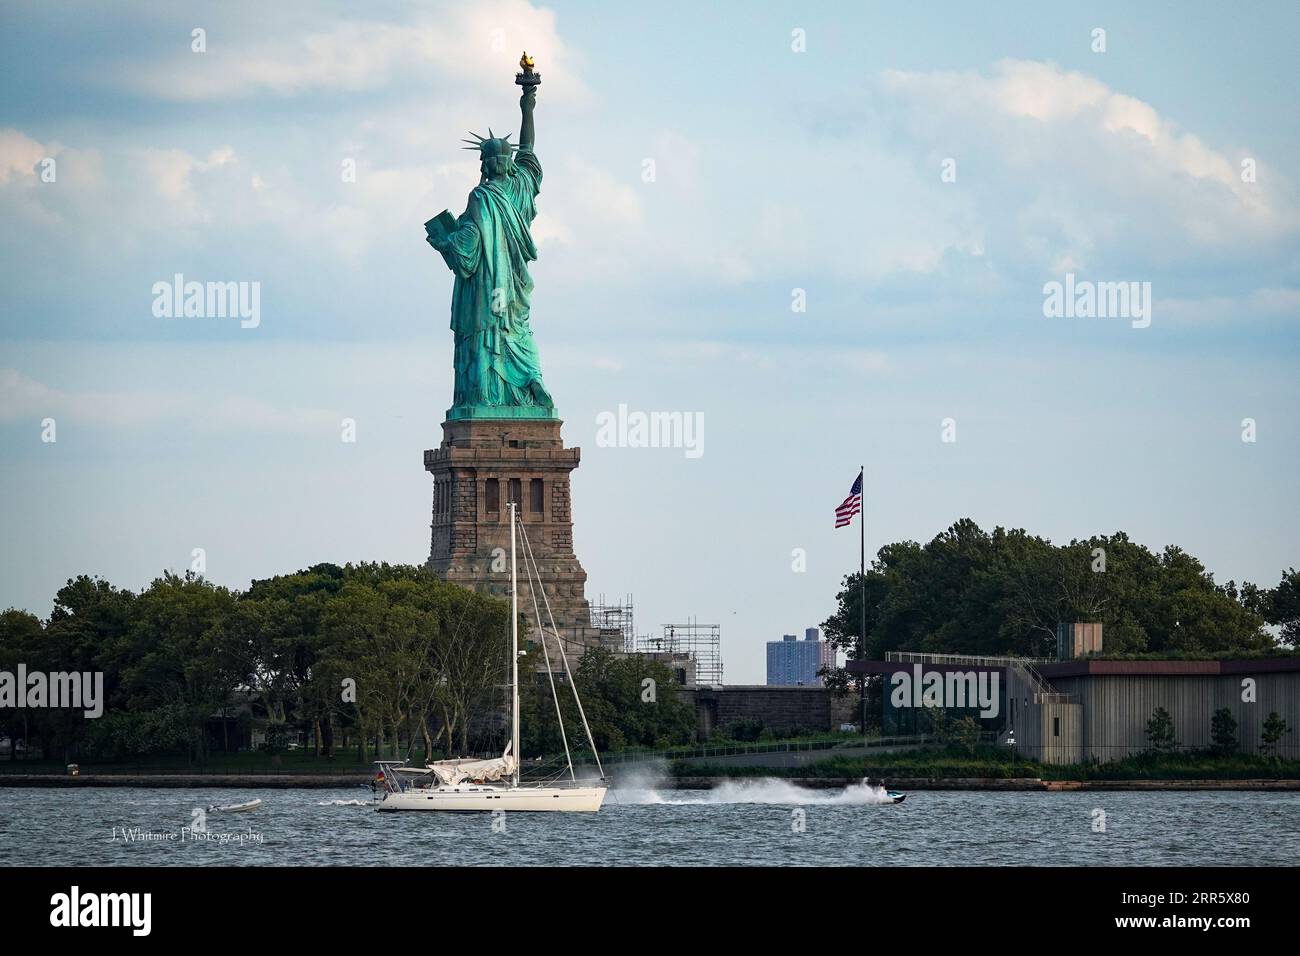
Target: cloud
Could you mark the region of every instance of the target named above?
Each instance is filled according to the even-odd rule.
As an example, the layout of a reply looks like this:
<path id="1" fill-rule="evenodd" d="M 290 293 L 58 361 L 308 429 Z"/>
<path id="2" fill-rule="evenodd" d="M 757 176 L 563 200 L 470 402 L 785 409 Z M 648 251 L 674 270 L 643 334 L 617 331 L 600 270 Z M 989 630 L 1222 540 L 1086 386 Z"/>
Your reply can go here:
<path id="1" fill-rule="evenodd" d="M 1207 256 L 1257 254 L 1261 245 L 1294 236 L 1300 222 L 1291 185 L 1273 171 L 1259 170 L 1256 182 L 1242 181 L 1242 160 L 1255 157 L 1248 149 L 1214 149 L 1140 99 L 1115 91 L 1100 80 L 1046 62 L 1002 60 L 988 72 L 884 72 L 881 87 L 893 99 L 899 125 L 927 151 L 937 173 L 940 158 L 954 157 L 959 175 L 949 190 L 969 196 L 1004 269 L 1019 260 L 1031 269 L 1051 271 L 1115 268 L 1119 262 L 1139 273 L 1205 261 Z"/>
<path id="2" fill-rule="evenodd" d="M 42 235 L 0 241 L 0 251 L 20 273 L 53 250 L 108 273 L 107 286 L 129 273 L 166 275 L 174 267 L 196 273 L 205 259 L 229 273 L 232 259 L 244 258 L 239 275 L 267 275 L 312 263 L 335 263 L 365 275 L 403 249 L 425 254 L 419 223 L 445 206 L 459 209 L 478 176 L 476 163 L 455 150 L 456 134 L 483 117 L 516 118 L 512 78 L 521 48 L 535 56 L 555 104 L 578 111 L 589 97 L 578 76 L 582 58 L 559 38 L 555 13 L 520 0 L 468 5 L 449 3 L 391 14 L 391 20 L 332 17 L 304 7 L 277 8 L 265 23 L 234 8 L 213 11 L 206 22 L 207 52 L 191 53 L 187 26 L 170 52 L 159 55 L 157 43 L 108 70 L 101 59 L 86 76 L 87 86 L 117 83 L 147 98 L 192 104 L 192 119 L 170 127 L 109 131 L 81 128 L 80 150 L 40 142 L 29 130 L 0 130 L 0 215 L 48 227 Z M 538 240 L 563 242 L 593 226 L 634 221 L 639 213 L 636 196 L 594 166 L 577 203 L 553 203 L 538 224 Z M 303 127 L 275 116 L 274 100 L 366 91 L 365 98 L 333 103 L 323 122 Z M 37 190 L 33 166 L 46 155 L 59 155 L 60 189 Z M 243 101 L 244 122 L 208 121 L 205 107 Z M 552 146 L 547 165 L 569 162 L 576 153 Z M 342 161 L 355 162 L 356 180 L 340 182 Z M 138 25 L 166 23 L 173 34 L 178 24 L 152 14 Z M 102 153 L 105 173 L 93 178 L 85 174 Z"/>
<path id="3" fill-rule="evenodd" d="M 208 217 L 208 210 L 199 208 L 199 200 L 194 188 L 193 176 L 221 168 L 236 163 L 235 153 L 228 145 L 211 151 L 206 160 L 198 158 L 183 150 L 175 149 L 164 150 L 149 148 L 134 151 L 133 156 L 145 179 L 152 182 L 158 196 L 185 209 L 188 216 Z"/>
<path id="4" fill-rule="evenodd" d="M 152 424 L 178 413 L 183 400 L 179 396 L 130 390 L 101 391 L 66 391 L 50 387 L 11 368 L 0 369 L 0 421 L 40 420 L 45 417 L 76 420 L 96 424 L 116 426 L 131 426 Z"/>
<path id="5" fill-rule="evenodd" d="M 1132 133 L 1148 142 L 1153 157 L 1166 169 L 1222 183 L 1249 203 L 1258 199 L 1258 191 L 1243 189 L 1234 162 L 1206 147 L 1196 136 L 1179 131 L 1175 124 L 1162 118 L 1152 106 L 1136 98 L 1113 91 L 1101 81 L 1077 72 L 1067 72 L 1049 62 L 1002 60 L 995 67 L 991 75 L 944 73 L 918 74 L 887 70 L 884 76 L 886 86 L 897 92 L 924 92 L 932 102 L 941 98 L 960 108 L 974 103 L 1009 116 L 1032 119 L 1045 124 L 1063 120 L 1076 121 L 1118 136 Z"/>
<path id="6" fill-rule="evenodd" d="M 0 185 L 16 181 L 35 183 L 38 177 L 37 167 L 41 160 L 58 152 L 58 144 L 44 145 L 15 129 L 7 128 L 0 130 Z"/>
<path id="7" fill-rule="evenodd" d="M 64 390 L 51 387 L 12 368 L 1 368 L 0 373 L 0 422 L 39 421 L 47 417 L 113 427 L 144 427 L 172 423 L 205 430 L 248 430 L 260 432 L 318 434 L 339 427 L 340 414 L 317 408 L 281 407 L 242 395 L 228 395 L 209 400 L 192 393 L 139 390 Z"/>
<path id="8" fill-rule="evenodd" d="M 17 128 L 0 129 L 0 212 L 24 217 L 31 222 L 59 229 L 60 246 L 66 249 L 69 243 L 91 244 L 104 252 L 103 234 L 110 231 L 114 237 L 113 247 L 130 246 L 143 235 L 172 234 L 178 222 L 207 222 L 220 212 L 232 217 L 241 207 L 223 174 L 239 168 L 240 161 L 230 145 L 215 146 L 203 158 L 178 148 L 95 146 L 70 147 L 54 141 L 43 143 Z M 38 164 L 48 156 L 55 160 L 53 182 L 42 181 Z M 242 184 L 251 192 L 252 182 L 245 176 Z"/>
<path id="9" fill-rule="evenodd" d="M 52 226 L 64 221 L 63 202 L 72 194 L 82 194 L 104 186 L 103 158 L 97 149 L 71 149 L 56 141 L 41 142 L 20 130 L 0 127 L 0 211 L 13 220 L 31 225 Z M 53 162 L 47 169 L 43 164 L 47 159 Z"/>
<path id="10" fill-rule="evenodd" d="M 502 71 L 516 68 L 520 49 L 527 48 L 543 69 L 547 86 L 573 95 L 583 92 L 573 72 L 574 56 L 557 35 L 554 13 L 519 0 L 469 4 L 442 3 L 405 23 L 336 18 L 308 31 L 272 28 L 254 31 L 247 25 L 219 22 L 207 30 L 206 52 L 192 52 L 187 41 L 170 55 L 147 62 L 125 61 L 113 72 L 119 83 L 130 91 L 156 99 L 181 102 L 209 102 L 248 99 L 263 95 L 290 98 L 312 93 L 372 91 L 427 75 L 460 85 L 478 83 L 499 87 Z"/>

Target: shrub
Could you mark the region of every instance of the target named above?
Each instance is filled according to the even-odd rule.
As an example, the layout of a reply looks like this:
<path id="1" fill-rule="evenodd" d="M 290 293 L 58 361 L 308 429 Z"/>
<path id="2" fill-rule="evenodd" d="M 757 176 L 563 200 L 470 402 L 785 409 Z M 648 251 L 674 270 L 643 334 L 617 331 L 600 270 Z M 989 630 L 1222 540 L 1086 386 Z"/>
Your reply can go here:
<path id="1" fill-rule="evenodd" d="M 762 720 L 757 718 L 745 718 L 733 722 L 727 726 L 724 732 L 728 739 L 745 742 L 754 742 L 759 740 L 764 732 L 764 725 Z"/>
<path id="2" fill-rule="evenodd" d="M 1229 754 L 1235 752 L 1237 748 L 1237 722 L 1228 708 L 1222 708 L 1214 712 L 1211 722 L 1211 735 L 1215 752 L 1222 754 Z"/>
<path id="3" fill-rule="evenodd" d="M 1146 725 L 1146 735 L 1150 750 L 1157 754 L 1171 753 L 1176 752 L 1179 746 L 1175 738 L 1175 731 L 1171 716 L 1165 708 L 1158 707 Z"/>

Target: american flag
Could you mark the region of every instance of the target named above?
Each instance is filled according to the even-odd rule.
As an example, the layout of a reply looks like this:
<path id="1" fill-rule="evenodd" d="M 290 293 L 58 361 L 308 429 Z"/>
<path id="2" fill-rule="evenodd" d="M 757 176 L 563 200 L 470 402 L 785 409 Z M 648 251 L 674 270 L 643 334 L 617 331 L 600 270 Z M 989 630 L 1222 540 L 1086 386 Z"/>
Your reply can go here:
<path id="1" fill-rule="evenodd" d="M 861 512 L 862 498 L 863 475 L 860 471 L 852 486 L 850 494 L 836 510 L 835 528 L 839 528 L 850 524 L 853 517 Z"/>

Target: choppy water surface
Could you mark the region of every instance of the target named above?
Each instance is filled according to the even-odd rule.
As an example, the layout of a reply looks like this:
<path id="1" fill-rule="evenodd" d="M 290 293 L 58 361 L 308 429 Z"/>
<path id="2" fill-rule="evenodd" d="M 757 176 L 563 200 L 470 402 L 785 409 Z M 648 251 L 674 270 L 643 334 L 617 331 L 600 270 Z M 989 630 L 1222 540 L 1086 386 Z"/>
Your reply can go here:
<path id="1" fill-rule="evenodd" d="M 611 791 L 600 814 L 509 814 L 494 832 L 491 814 L 375 813 L 367 791 L 359 788 L 280 790 L 90 789 L 0 789 L 0 864 L 145 865 L 729 865 L 1296 865 L 1300 858 L 1300 794 L 1231 792 L 1063 793 L 914 792 L 900 805 L 882 804 L 879 791 L 865 785 L 844 790 L 806 790 L 775 779 L 726 785 L 711 791 L 676 791 L 641 788 Z M 195 808 L 238 803 L 259 798 L 265 803 L 251 814 L 207 815 L 208 841 L 181 832 L 193 824 Z M 1104 811 L 1105 832 L 1094 832 L 1099 810 Z M 143 838 L 174 833 L 172 840 Z"/>

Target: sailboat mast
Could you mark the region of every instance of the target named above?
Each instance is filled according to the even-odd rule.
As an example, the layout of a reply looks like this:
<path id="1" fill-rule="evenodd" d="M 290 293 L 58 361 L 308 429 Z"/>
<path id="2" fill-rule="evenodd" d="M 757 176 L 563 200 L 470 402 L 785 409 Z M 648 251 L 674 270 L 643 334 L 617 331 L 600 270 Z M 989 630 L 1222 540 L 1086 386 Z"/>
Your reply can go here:
<path id="1" fill-rule="evenodd" d="M 512 612 L 511 617 L 512 705 L 512 751 L 515 761 L 513 780 L 515 786 L 519 786 L 521 757 L 520 744 L 520 710 L 518 660 L 518 609 L 516 547 L 516 530 L 515 525 L 517 505 L 514 501 L 509 503 L 510 513 L 511 573 Z"/>

